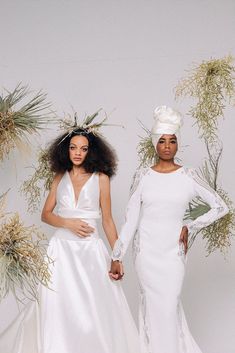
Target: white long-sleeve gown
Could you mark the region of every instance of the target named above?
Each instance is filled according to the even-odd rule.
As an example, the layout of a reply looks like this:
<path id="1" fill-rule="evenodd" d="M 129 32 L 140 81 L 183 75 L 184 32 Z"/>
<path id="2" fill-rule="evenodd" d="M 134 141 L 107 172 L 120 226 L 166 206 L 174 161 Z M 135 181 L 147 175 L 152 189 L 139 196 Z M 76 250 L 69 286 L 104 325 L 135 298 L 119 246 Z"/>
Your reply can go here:
<path id="1" fill-rule="evenodd" d="M 199 196 L 211 206 L 210 211 L 188 224 L 189 233 L 199 230 L 215 221 L 227 213 L 227 207 L 221 198 L 208 186 L 200 180 L 192 169 L 182 167 L 175 171 L 167 174 L 157 172 L 150 168 L 140 181 L 136 189 L 132 195 L 127 206 L 126 219 L 118 240 L 116 241 L 112 256 L 114 260 L 122 260 L 131 239 L 135 234 L 133 245 L 135 264 L 140 286 L 140 308 L 139 323 L 142 353 L 200 353 L 200 350 L 190 334 L 180 302 L 180 296 L 185 270 L 185 256 L 179 247 L 179 238 L 183 223 L 183 218 L 189 203 L 195 196 Z"/>
<path id="2" fill-rule="evenodd" d="M 68 230 L 58 229 L 50 241 L 48 251 L 49 256 L 56 261 L 52 267 L 51 290 L 41 286 L 39 290 L 39 306 L 36 301 L 29 303 L 13 323 L 0 336 L 0 353 L 135 353 L 139 352 L 138 332 L 131 315 L 123 292 L 120 283 L 111 281 L 108 275 L 110 260 L 107 250 L 97 231 L 97 220 L 100 216 L 99 205 L 99 175 L 94 173 L 81 190 L 77 204 L 75 202 L 73 187 L 68 173 L 66 171 L 57 188 L 57 204 L 58 214 L 63 217 L 83 219 L 96 229 L 89 238 L 80 238 Z"/>

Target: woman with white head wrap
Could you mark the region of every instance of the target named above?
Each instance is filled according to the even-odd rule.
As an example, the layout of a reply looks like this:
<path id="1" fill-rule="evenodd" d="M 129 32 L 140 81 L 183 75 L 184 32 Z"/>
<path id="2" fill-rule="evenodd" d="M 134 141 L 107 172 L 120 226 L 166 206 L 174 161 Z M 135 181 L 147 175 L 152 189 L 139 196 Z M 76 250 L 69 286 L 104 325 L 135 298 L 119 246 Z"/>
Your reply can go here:
<path id="1" fill-rule="evenodd" d="M 155 109 L 154 114 L 155 121 L 151 131 L 153 144 L 159 157 L 156 165 L 152 166 L 142 178 L 129 201 L 126 214 L 126 220 L 119 237 L 115 244 L 112 255 L 111 274 L 117 274 L 119 267 L 118 262 L 122 260 L 130 241 L 134 235 L 133 247 L 135 264 L 140 286 L 140 318 L 139 322 L 141 349 L 143 353 L 201 353 L 188 328 L 180 302 L 180 297 L 185 271 L 188 233 L 197 232 L 225 215 L 229 210 L 221 198 L 209 186 L 199 179 L 193 170 L 176 164 L 174 158 L 177 152 L 182 121 L 181 115 L 172 109 L 162 106 Z M 196 196 L 200 197 L 211 206 L 208 212 L 186 225 L 183 224 L 184 213 L 190 201 Z"/>

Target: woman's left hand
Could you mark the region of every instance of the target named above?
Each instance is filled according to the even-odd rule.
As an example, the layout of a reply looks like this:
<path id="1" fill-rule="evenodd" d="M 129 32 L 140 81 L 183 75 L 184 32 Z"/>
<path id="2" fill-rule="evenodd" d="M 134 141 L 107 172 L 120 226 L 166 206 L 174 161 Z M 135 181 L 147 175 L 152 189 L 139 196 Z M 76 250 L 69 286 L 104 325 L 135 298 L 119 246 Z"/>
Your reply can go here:
<path id="1" fill-rule="evenodd" d="M 185 254 L 187 253 L 188 249 L 188 230 L 187 226 L 183 226 L 181 232 L 179 240 L 179 242 L 184 244 L 184 248 Z"/>

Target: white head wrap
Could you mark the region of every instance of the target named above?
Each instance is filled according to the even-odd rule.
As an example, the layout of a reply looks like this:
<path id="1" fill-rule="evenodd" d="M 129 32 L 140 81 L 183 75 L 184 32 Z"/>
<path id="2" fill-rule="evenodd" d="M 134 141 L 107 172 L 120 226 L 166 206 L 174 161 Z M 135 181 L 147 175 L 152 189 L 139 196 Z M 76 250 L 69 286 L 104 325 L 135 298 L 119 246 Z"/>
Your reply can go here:
<path id="1" fill-rule="evenodd" d="M 180 113 L 176 111 L 169 107 L 163 106 L 158 106 L 154 111 L 154 117 L 155 121 L 151 130 L 151 132 L 152 142 L 155 148 L 160 137 L 165 134 L 175 134 L 177 138 L 178 144 L 179 146 L 180 134 L 180 128 L 182 124 L 182 117 Z"/>

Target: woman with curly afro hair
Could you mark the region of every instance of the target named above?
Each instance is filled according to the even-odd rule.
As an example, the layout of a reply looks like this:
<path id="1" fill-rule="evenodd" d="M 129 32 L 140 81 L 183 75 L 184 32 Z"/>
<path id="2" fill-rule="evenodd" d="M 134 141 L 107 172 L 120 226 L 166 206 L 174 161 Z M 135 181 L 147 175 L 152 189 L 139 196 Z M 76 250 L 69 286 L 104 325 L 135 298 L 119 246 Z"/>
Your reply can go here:
<path id="1" fill-rule="evenodd" d="M 123 275 L 121 262 L 116 274 L 109 274 L 110 257 L 104 244 L 98 233 L 97 220 L 102 216 L 102 226 L 112 249 L 117 238 L 117 231 L 112 218 L 110 192 L 110 178 L 115 174 L 117 162 L 116 155 L 111 147 L 100 135 L 94 134 L 85 129 L 75 129 L 71 133 L 60 136 L 49 146 L 49 157 L 51 170 L 56 173 L 48 196 L 42 212 L 42 221 L 57 228 L 49 243 L 48 254 L 54 261 L 51 265 L 51 288 L 39 287 L 39 304 L 35 302 L 30 304 L 8 330 L 4 339 L 7 344 L 4 349 L 4 353 L 121 353 L 139 353 L 139 348 L 137 330 L 118 279 Z"/>
<path id="2" fill-rule="evenodd" d="M 83 129 L 75 129 L 72 133 L 68 135 L 67 133 L 60 136 L 53 142 L 49 149 L 49 158 L 52 171 L 56 173 L 63 173 L 67 171 L 71 171 L 73 167 L 73 162 L 70 157 L 70 153 L 73 149 L 70 145 L 72 139 L 75 140 L 77 136 L 81 136 L 80 140 L 82 139 L 85 143 L 87 151 L 85 159 L 80 163 L 74 163 L 75 168 L 82 165 L 83 169 L 88 173 L 99 172 L 111 177 L 115 174 L 117 165 L 117 160 L 116 155 L 114 151 L 110 145 L 102 138 L 98 134 L 90 133 Z"/>

